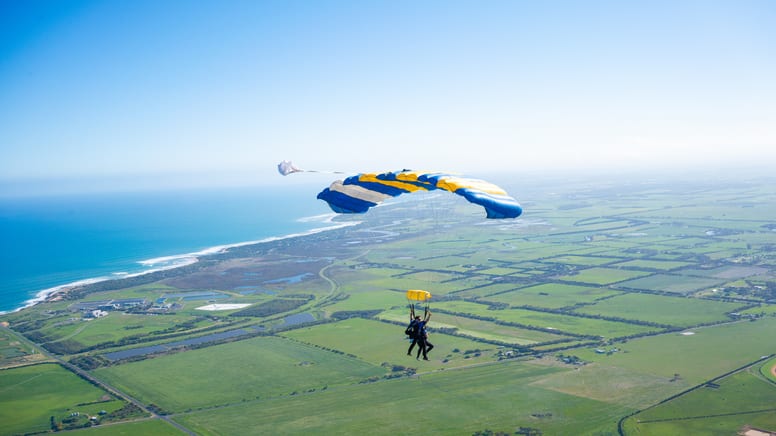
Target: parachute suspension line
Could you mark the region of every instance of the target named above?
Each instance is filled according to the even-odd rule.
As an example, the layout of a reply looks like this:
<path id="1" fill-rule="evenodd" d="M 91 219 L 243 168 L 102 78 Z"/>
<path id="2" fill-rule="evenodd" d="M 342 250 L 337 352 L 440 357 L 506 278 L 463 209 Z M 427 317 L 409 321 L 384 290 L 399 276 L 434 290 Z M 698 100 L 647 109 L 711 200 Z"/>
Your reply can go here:
<path id="1" fill-rule="evenodd" d="M 300 172 L 318 173 L 333 174 L 347 174 L 344 172 L 338 171 L 316 170 L 307 170 L 296 167 L 292 162 L 288 160 L 283 160 L 278 165 L 278 171 L 281 175 L 285 176 L 293 173 Z"/>

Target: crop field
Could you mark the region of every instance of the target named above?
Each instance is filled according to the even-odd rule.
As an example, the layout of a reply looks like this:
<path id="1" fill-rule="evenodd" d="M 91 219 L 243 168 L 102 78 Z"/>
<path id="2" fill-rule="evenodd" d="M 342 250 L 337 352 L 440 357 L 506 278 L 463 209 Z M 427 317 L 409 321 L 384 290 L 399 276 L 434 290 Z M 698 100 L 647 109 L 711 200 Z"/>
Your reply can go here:
<path id="1" fill-rule="evenodd" d="M 319 325 L 286 332 L 281 335 L 291 339 L 325 349 L 336 350 L 377 366 L 385 363 L 427 370 L 469 365 L 479 362 L 492 361 L 496 346 L 474 342 L 467 339 L 431 332 L 428 340 L 436 345 L 429 355 L 429 362 L 418 362 L 412 357 L 406 355 L 410 342 L 404 338 L 404 325 L 395 325 L 372 320 L 356 319 L 349 319 L 343 321 Z M 368 342 L 362 339 L 369 336 Z"/>
<path id="2" fill-rule="evenodd" d="M 599 336 L 609 338 L 628 336 L 636 334 L 661 330 L 658 328 L 590 318 L 520 309 L 488 310 L 488 307 L 481 304 L 461 302 L 445 302 L 437 304 L 438 308 L 452 312 L 489 318 L 531 327 L 574 334 Z"/>
<path id="3" fill-rule="evenodd" d="M 650 374 L 600 363 L 590 363 L 578 367 L 572 371 L 558 372 L 533 383 L 534 386 L 555 390 L 571 395 L 619 404 L 636 409 L 642 409 L 650 406 L 671 395 L 676 394 L 691 387 L 686 381 L 680 379 L 674 380 Z"/>
<path id="4" fill-rule="evenodd" d="M 773 401 L 774 384 L 766 381 L 756 375 L 755 367 L 737 373 L 696 389 L 689 393 L 643 411 L 627 419 L 623 424 L 628 434 L 651 435 L 717 434 L 736 434 L 746 427 L 769 429 L 776 427 L 776 406 Z"/>
<path id="5" fill-rule="evenodd" d="M 736 303 L 654 295 L 629 293 L 598 301 L 593 305 L 577 308 L 573 312 L 606 317 L 612 317 L 643 321 L 680 327 L 724 321 L 729 319 L 726 314 L 742 307 L 742 303 Z"/>
<path id="6" fill-rule="evenodd" d="M 651 290 L 656 290 L 681 294 L 688 294 L 719 285 L 724 282 L 723 280 L 710 278 L 679 275 L 656 274 L 652 276 L 621 282 L 617 286 L 636 289 Z"/>
<path id="7" fill-rule="evenodd" d="M 428 288 L 433 284 L 434 293 L 438 295 L 455 291 L 467 286 L 471 286 L 470 282 L 462 283 L 459 279 L 462 277 L 451 274 L 441 274 L 429 271 L 409 272 L 401 270 L 384 270 L 379 274 L 385 277 L 377 278 L 372 278 L 371 283 L 375 286 L 385 290 L 387 286 L 393 289 L 405 289 Z"/>
<path id="8" fill-rule="evenodd" d="M 526 306 L 556 309 L 582 303 L 591 303 L 599 299 L 620 294 L 621 292 L 606 288 L 581 286 L 565 284 L 547 283 L 543 284 L 513 290 L 515 291 L 485 296 L 482 300 L 506 303 L 512 306 Z"/>
<path id="9" fill-rule="evenodd" d="M 151 332 L 158 331 L 163 331 L 171 327 L 172 322 L 181 322 L 192 321 L 192 317 L 176 316 L 174 320 L 169 317 L 140 315 L 120 313 L 115 313 L 104 317 L 84 321 L 80 320 L 62 327 L 45 329 L 52 337 L 57 334 L 56 340 L 68 339 L 77 342 L 83 346 L 89 346 L 111 341 L 116 341 L 131 335 L 147 335 Z M 201 326 L 214 324 L 203 320 L 195 325 Z"/>
<path id="10" fill-rule="evenodd" d="M 720 279 L 725 279 L 729 280 L 749 277 L 752 276 L 767 272 L 767 270 L 761 267 L 743 266 L 725 266 L 721 267 L 708 269 L 686 269 L 681 271 L 681 274 L 686 275 L 695 275 Z"/>
<path id="11" fill-rule="evenodd" d="M 347 298 L 325 307 L 326 311 L 330 314 L 340 311 L 356 311 L 371 310 L 382 307 L 389 307 L 392 305 L 405 305 L 404 292 L 398 291 L 393 292 L 383 289 L 378 291 L 354 292 L 350 293 Z"/>
<path id="12" fill-rule="evenodd" d="M 526 345 L 541 342 L 555 341 L 567 338 L 563 336 L 544 331 L 527 329 L 503 325 L 459 315 L 452 315 L 444 313 L 433 313 L 433 321 L 429 323 L 429 329 L 433 333 L 435 329 L 454 329 L 457 335 L 509 344 Z M 377 318 L 395 322 L 408 323 L 408 317 L 405 310 L 391 310 L 380 313 Z"/>
<path id="13" fill-rule="evenodd" d="M 330 385 L 355 383 L 373 376 L 381 376 L 387 373 L 385 369 L 344 355 L 275 337 L 260 337 L 111 367 L 97 369 L 95 373 L 113 385 L 119 387 L 137 397 L 156 404 L 166 410 L 174 411 L 228 404 L 252 399 L 273 397 L 311 390 L 324 389 Z"/>
<path id="14" fill-rule="evenodd" d="M 458 291 L 454 294 L 456 297 L 465 298 L 481 297 L 511 291 L 519 287 L 520 286 L 512 283 L 496 283 L 494 284 L 488 284 L 483 286 L 479 286 Z"/>
<path id="15" fill-rule="evenodd" d="M 635 260 L 631 260 L 617 263 L 613 266 L 619 267 L 652 270 L 669 271 L 688 266 L 693 264 L 689 262 L 658 260 L 652 260 L 639 259 Z"/>
<path id="16" fill-rule="evenodd" d="M 388 435 L 416 433 L 424 424 L 432 428 L 425 431 L 438 434 L 469 434 L 487 429 L 495 431 L 512 431 L 519 426 L 540 427 L 548 434 L 591 434 L 611 428 L 610 422 L 632 410 L 620 405 L 567 394 L 534 386 L 533 382 L 560 371 L 569 370 L 548 366 L 513 363 L 440 372 L 364 385 L 346 386 L 296 397 L 242 404 L 219 411 L 204 411 L 183 415 L 175 419 L 201 434 L 291 434 L 309 431 L 324 434 L 371 434 Z M 407 419 L 417 415 L 417 406 L 423 403 L 423 420 Z M 590 418 L 577 423 L 570 417 L 582 414 Z"/>
<path id="17" fill-rule="evenodd" d="M 48 358 L 37 351 L 35 347 L 31 346 L 22 339 L 15 333 L 5 328 L 0 327 L 0 369 L 14 366 L 40 362 Z"/>
<path id="18" fill-rule="evenodd" d="M 51 417 L 60 422 L 74 412 L 79 412 L 88 416 L 96 416 L 101 409 L 111 412 L 121 408 L 124 403 L 107 394 L 107 392 L 90 384 L 57 364 L 40 364 L 29 366 L 0 370 L 0 422 L 2 422 L 2 434 L 13 434 L 48 431 L 52 428 Z"/>
<path id="19" fill-rule="evenodd" d="M 543 260 L 544 262 L 583 266 L 597 266 L 615 263 L 622 260 L 621 258 L 598 256 L 589 256 L 575 255 L 571 256 L 565 255 L 567 256 L 558 256 Z"/>
<path id="20" fill-rule="evenodd" d="M 651 273 L 634 271 L 613 269 L 609 268 L 588 268 L 572 275 L 559 276 L 557 280 L 586 283 L 590 284 L 605 285 L 611 284 L 649 275 Z"/>
<path id="21" fill-rule="evenodd" d="M 620 351 L 610 355 L 598 354 L 592 349 L 578 349 L 574 354 L 585 360 L 654 375 L 670 379 L 677 374 L 692 385 L 701 383 L 714 377 L 756 361 L 774 352 L 772 334 L 776 326 L 776 318 L 770 317 L 751 322 L 747 321 L 698 328 L 683 332 L 633 339 L 616 346 Z"/>

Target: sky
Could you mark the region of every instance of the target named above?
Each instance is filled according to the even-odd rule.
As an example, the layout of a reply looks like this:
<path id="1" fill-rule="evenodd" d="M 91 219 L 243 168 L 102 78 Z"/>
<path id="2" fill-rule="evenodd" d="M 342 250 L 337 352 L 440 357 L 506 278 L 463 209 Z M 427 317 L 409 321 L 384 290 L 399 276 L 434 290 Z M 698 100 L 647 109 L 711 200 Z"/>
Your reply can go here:
<path id="1" fill-rule="evenodd" d="M 518 173 L 663 167 L 676 169 L 776 163 L 776 0 L 564 1 L 474 1 L 184 0 L 83 1 L 0 0 L 0 193 L 31 191 L 181 184 L 281 183 L 275 165 L 285 158 L 306 169 L 369 172 L 407 168 L 439 170 L 485 177 L 491 171 Z"/>

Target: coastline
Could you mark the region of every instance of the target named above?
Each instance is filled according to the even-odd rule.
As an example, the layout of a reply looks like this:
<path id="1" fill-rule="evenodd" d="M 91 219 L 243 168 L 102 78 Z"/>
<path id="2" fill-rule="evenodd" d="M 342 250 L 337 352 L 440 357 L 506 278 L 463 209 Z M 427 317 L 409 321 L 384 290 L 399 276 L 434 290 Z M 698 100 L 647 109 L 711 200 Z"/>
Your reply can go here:
<path id="1" fill-rule="evenodd" d="M 333 219 L 337 216 L 336 212 L 301 218 L 295 220 L 301 222 L 319 222 L 323 224 L 327 223 L 332 224 L 322 227 L 318 227 L 302 232 L 278 236 L 273 236 L 257 240 L 212 246 L 199 251 L 177 255 L 163 256 L 136 262 L 149 268 L 135 273 L 115 272 L 110 275 L 84 279 L 45 289 L 37 292 L 34 297 L 24 301 L 20 307 L 7 311 L 0 311 L 0 315 L 17 312 L 44 302 L 50 302 L 62 300 L 71 290 L 84 286 L 109 281 L 142 276 L 162 271 L 175 269 L 195 264 L 203 257 L 226 253 L 229 249 L 254 245 L 294 238 L 302 237 L 360 224 L 360 221 L 353 221 L 336 223 Z"/>

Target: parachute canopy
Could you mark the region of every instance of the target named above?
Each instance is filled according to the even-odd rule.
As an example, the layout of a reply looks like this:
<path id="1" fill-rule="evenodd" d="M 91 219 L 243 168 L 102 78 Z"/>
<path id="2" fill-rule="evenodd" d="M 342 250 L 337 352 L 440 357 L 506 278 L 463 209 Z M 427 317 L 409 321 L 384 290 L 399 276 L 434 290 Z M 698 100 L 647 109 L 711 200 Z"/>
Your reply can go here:
<path id="1" fill-rule="evenodd" d="M 408 300 L 419 301 L 428 301 L 431 297 L 431 293 L 423 290 L 407 290 L 406 296 Z"/>
<path id="2" fill-rule="evenodd" d="M 364 173 L 336 181 L 318 194 L 317 198 L 326 201 L 334 212 L 341 213 L 363 213 L 388 198 L 419 191 L 428 191 L 439 189 L 455 193 L 464 197 L 470 202 L 482 206 L 486 211 L 487 217 L 492 219 L 515 218 L 521 215 L 522 209 L 518 202 L 499 187 L 486 181 L 467 178 L 440 172 L 423 172 L 408 170 L 379 173 Z"/>

